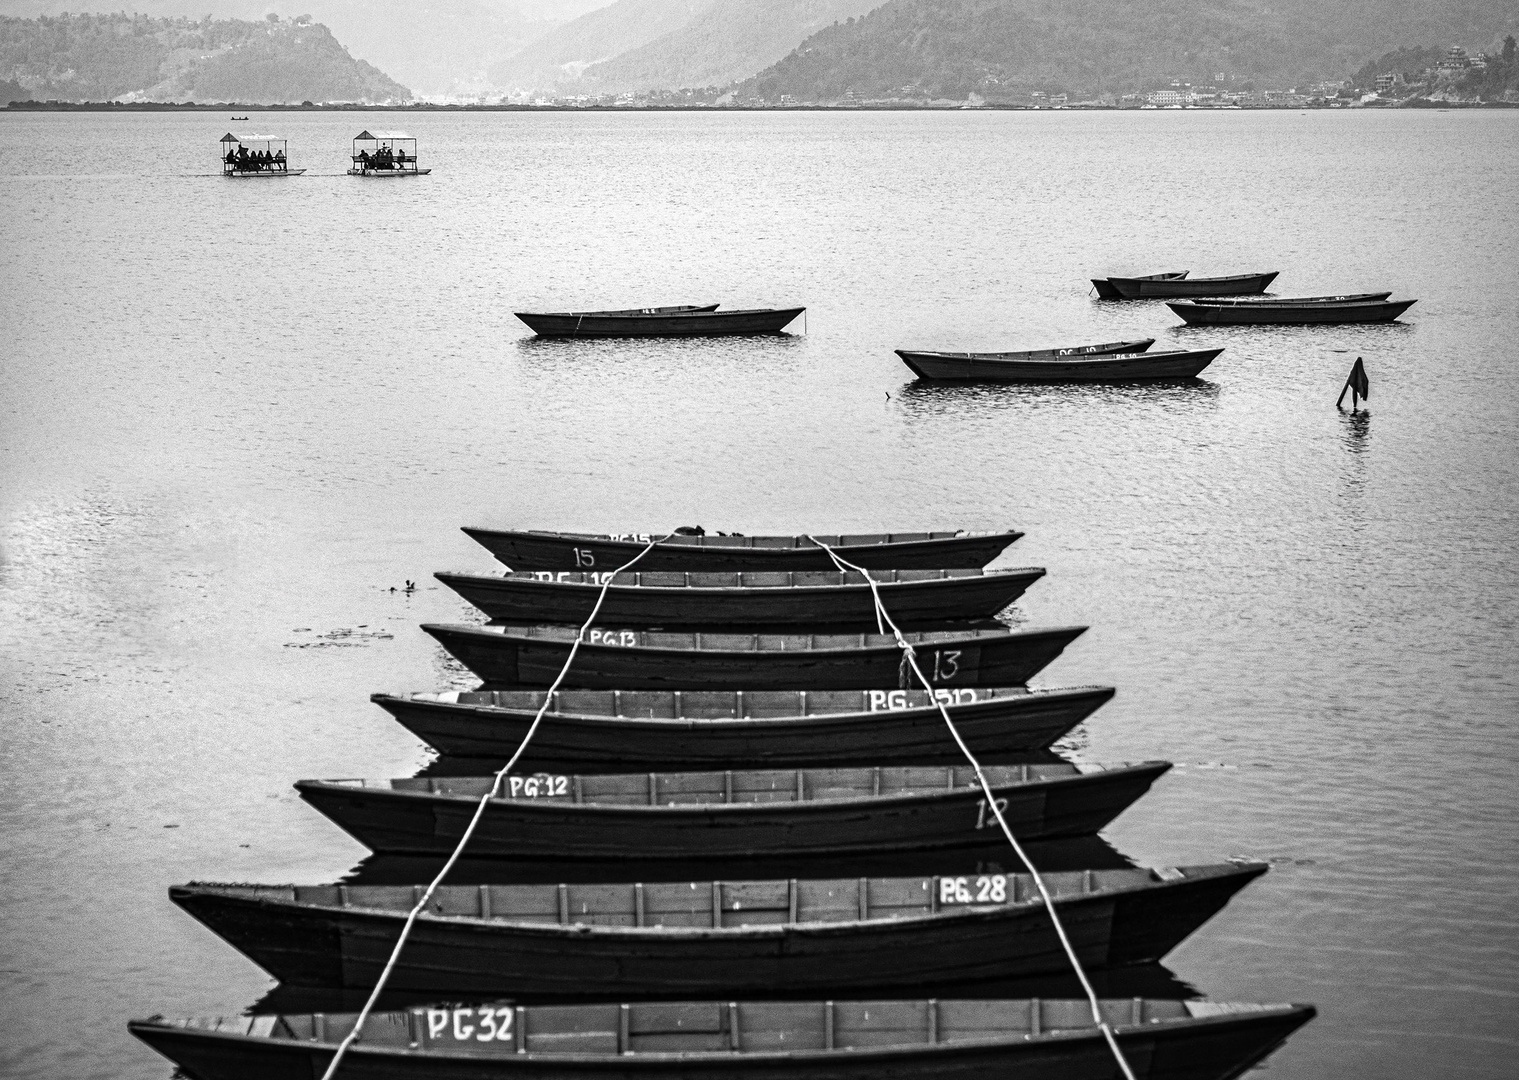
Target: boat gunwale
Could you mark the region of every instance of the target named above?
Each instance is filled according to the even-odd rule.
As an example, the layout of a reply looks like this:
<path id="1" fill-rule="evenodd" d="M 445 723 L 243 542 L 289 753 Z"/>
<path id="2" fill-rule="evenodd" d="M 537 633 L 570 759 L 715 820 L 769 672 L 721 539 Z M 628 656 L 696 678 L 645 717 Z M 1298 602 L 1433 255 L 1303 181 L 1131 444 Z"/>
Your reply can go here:
<path id="1" fill-rule="evenodd" d="M 628 815 L 635 819 L 654 813 L 704 815 L 794 816 L 814 806 L 832 815 L 842 807 L 889 808 L 906 803 L 926 804 L 985 797 L 978 784 L 950 789 L 827 797 L 806 796 L 798 800 L 758 802 L 693 802 L 654 804 L 578 802 L 563 802 L 548 798 L 492 796 L 488 804 L 543 814 L 578 815 L 587 812 L 602 816 Z M 364 798 L 444 801 L 468 806 L 479 804 L 483 793 L 467 794 L 367 786 L 371 782 L 364 778 L 314 778 L 297 780 L 293 786 L 304 797 L 307 791 Z M 990 784 L 994 793 L 1026 794 L 1029 790 L 1083 782 L 1095 777 L 1126 779 L 1151 776 L 1151 783 L 1174 767 L 1170 761 L 1155 760 L 1112 765 L 1079 764 L 1076 768 L 1089 770 L 1064 775 Z M 490 776 L 445 778 L 487 780 Z"/>
<path id="2" fill-rule="evenodd" d="M 609 586 L 614 590 L 635 590 L 652 597 L 666 594 L 690 598 L 693 592 L 720 595 L 806 596 L 831 594 L 839 590 L 869 590 L 872 584 L 866 580 L 819 584 L 751 585 L 702 585 L 688 583 L 679 585 L 645 584 L 640 581 L 620 582 L 614 578 Z M 446 584 L 449 579 L 496 584 L 579 588 L 599 591 L 604 584 L 583 579 L 595 571 L 507 571 L 497 574 L 454 571 L 436 571 L 433 576 Z M 1029 579 L 1031 583 L 1047 575 L 1047 569 L 1042 567 L 1018 567 L 1012 568 L 947 570 L 961 576 L 932 578 L 910 581 L 891 580 L 874 582 L 882 590 L 909 587 L 941 587 L 957 583 L 964 587 L 970 582 L 1011 584 L 1016 580 Z M 731 574 L 834 573 L 830 571 L 731 571 Z M 544 574 L 579 573 L 583 578 L 579 581 L 538 577 Z M 725 572 L 694 570 L 687 574 L 720 574 Z M 623 571 L 617 575 L 641 576 L 641 571 Z M 648 571 L 647 573 L 670 574 L 679 571 Z M 897 573 L 893 571 L 873 571 L 870 573 Z"/>

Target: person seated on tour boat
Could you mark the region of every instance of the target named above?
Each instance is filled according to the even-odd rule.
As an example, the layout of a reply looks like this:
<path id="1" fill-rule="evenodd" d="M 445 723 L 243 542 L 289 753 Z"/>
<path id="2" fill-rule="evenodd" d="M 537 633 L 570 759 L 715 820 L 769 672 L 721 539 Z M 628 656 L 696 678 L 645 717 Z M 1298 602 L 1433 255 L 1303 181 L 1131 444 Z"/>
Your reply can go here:
<path id="1" fill-rule="evenodd" d="M 408 159 L 404 149 L 398 149 L 396 153 L 396 161 L 398 165 L 404 166 Z"/>
<path id="2" fill-rule="evenodd" d="M 239 145 L 236 154 L 236 167 L 241 170 L 246 170 L 250 168 L 249 163 L 249 153 L 246 147 Z"/>
<path id="3" fill-rule="evenodd" d="M 223 160 L 225 164 L 236 167 L 237 163 L 237 155 L 235 151 L 229 148 Z"/>
<path id="4" fill-rule="evenodd" d="M 287 161 L 283 149 L 275 153 L 273 159 L 273 165 L 279 171 L 286 171 Z"/>
<path id="5" fill-rule="evenodd" d="M 272 155 L 267 148 L 260 153 L 260 166 L 263 171 L 271 171 L 273 162 Z"/>
<path id="6" fill-rule="evenodd" d="M 367 150 L 361 150 L 357 156 L 356 160 L 362 170 L 368 169 L 371 165 L 371 156 Z"/>

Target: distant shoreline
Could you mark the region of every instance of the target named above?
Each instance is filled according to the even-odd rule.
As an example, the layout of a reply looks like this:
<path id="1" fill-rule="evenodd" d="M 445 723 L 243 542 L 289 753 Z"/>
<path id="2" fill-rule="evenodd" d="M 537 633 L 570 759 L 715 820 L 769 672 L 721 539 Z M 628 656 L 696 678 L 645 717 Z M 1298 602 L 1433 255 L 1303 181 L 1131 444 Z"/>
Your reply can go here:
<path id="1" fill-rule="evenodd" d="M 421 103 L 402 105 L 332 104 L 262 105 L 239 103 L 126 103 L 106 102 L 12 101 L 5 111 L 20 112 L 226 112 L 233 109 L 254 112 L 522 112 L 613 113 L 636 112 L 689 112 L 712 113 L 741 112 L 922 112 L 926 111 L 1129 112 L 1180 112 L 1199 113 L 1295 111 L 1377 111 L 1419 109 L 1517 109 L 1519 102 L 1456 102 L 1417 101 L 1403 104 L 1340 106 L 1297 104 L 1227 107 L 1146 108 L 1129 106 L 1088 105 L 1042 106 L 1000 104 L 975 106 L 927 104 L 851 105 L 813 105 L 809 104 L 763 105 L 617 105 L 443 104 Z"/>

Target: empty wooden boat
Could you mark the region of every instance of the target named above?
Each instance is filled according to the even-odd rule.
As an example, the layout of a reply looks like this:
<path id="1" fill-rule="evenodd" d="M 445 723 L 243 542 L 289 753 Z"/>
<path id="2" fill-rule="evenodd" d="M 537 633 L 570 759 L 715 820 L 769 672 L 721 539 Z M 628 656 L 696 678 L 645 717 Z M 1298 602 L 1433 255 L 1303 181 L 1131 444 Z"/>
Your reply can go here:
<path id="1" fill-rule="evenodd" d="M 1390 295 L 1390 291 L 1385 292 L 1349 294 L 1326 296 L 1292 297 L 1256 297 L 1229 299 L 1211 299 L 1207 301 L 1210 305 L 1283 305 L 1339 303 L 1386 300 Z"/>
<path id="2" fill-rule="evenodd" d="M 923 374 L 923 366 L 950 372 L 968 370 L 978 362 L 1001 362 L 1008 361 L 1054 359 L 1065 357 L 1116 354 L 1145 353 L 1156 339 L 1147 338 L 1097 344 L 1018 351 L 992 352 L 953 352 L 910 350 L 895 350 L 898 356 L 916 372 L 925 377 L 936 377 Z M 939 377 L 963 377 L 953 375 Z"/>
<path id="3" fill-rule="evenodd" d="M 638 571 L 666 570 L 740 572 L 765 571 L 833 571 L 838 569 L 828 554 L 807 536 L 750 536 L 720 535 L 671 535 L 654 546 L 637 564 Z M 859 534 L 811 534 L 851 563 L 870 570 L 982 568 L 1024 534 L 1013 530 L 979 532 L 954 531 Z M 637 556 L 658 534 L 606 534 L 495 530 L 467 527 L 462 530 L 513 570 L 614 570 Z"/>
<path id="4" fill-rule="evenodd" d="M 489 804 L 469 844 L 469 856 L 639 866 L 658 860 L 825 858 L 985 846 L 999 828 L 970 767 L 896 767 L 595 775 L 532 774 L 509 777 Z M 491 781 L 491 777 L 427 778 L 384 780 L 303 780 L 294 785 L 303 798 L 374 852 L 444 856 L 452 852 Z M 1010 827 L 1023 840 L 1093 835 L 1144 793 L 1170 766 L 1165 762 L 1110 767 L 1057 764 L 984 767 Z"/>
<path id="5" fill-rule="evenodd" d="M 607 772 L 858 765 L 955 764 L 964 759 L 927 692 L 899 690 L 857 691 L 557 691 L 522 763 L 526 768 Z M 1113 696 L 1110 686 L 1034 691 L 1010 688 L 956 688 L 937 691 L 964 739 L 980 761 L 1001 764 L 1050 746 Z M 394 695 L 376 694 L 372 699 L 415 735 L 444 754 L 506 761 L 519 748 L 544 699 L 544 692 L 517 690 Z"/>
<path id="6" fill-rule="evenodd" d="M 521 1006 L 513 1002 L 461 1003 L 373 1013 L 343 1059 L 341 1076 L 356 1080 L 720 1080 L 977 1080 L 1003 1076 L 1026 1080 L 1110 1080 L 1118 1074 L 1114 1058 L 1084 999 L 934 1000 L 899 1001 L 613 1003 Z M 1264 1005 L 1131 998 L 1099 1002 L 1128 1062 L 1142 1080 L 1231 1080 L 1244 1074 L 1317 1014 L 1311 1005 Z M 339 1044 L 356 1025 L 357 1015 L 316 1013 L 173 1020 L 157 1017 L 129 1022 L 129 1031 L 199 1080 L 312 1080 L 323 1075 Z"/>
<path id="7" fill-rule="evenodd" d="M 1267 301 L 1248 305 L 1201 302 L 1174 302 L 1167 305 L 1189 325 L 1349 324 L 1392 322 L 1418 301 L 1369 301 L 1274 303 Z"/>
<path id="8" fill-rule="evenodd" d="M 1280 272 L 1269 272 L 1202 278 L 1107 278 L 1110 285 L 1125 299 L 1246 295 L 1263 293 Z"/>
<path id="9" fill-rule="evenodd" d="M 577 337 L 709 336 L 714 335 L 777 333 L 804 312 L 805 308 L 717 310 L 718 305 L 708 305 L 602 311 L 539 313 L 517 312 L 516 316 L 540 336 Z"/>
<path id="10" fill-rule="evenodd" d="M 1072 382 L 1120 382 L 1142 380 L 1170 380 L 1196 377 L 1224 350 L 1220 349 L 1162 351 L 1158 353 L 1106 354 L 1025 359 L 958 358 L 944 359 L 928 354 L 898 352 L 903 360 L 921 379 L 939 381 L 1015 382 L 1061 383 Z"/>
<path id="11" fill-rule="evenodd" d="M 879 628 L 873 593 L 863 574 L 820 571 L 716 572 L 630 571 L 619 574 L 573 571 L 524 571 L 495 576 L 439 573 L 434 576 L 494 620 L 516 623 L 565 623 L 581 626 L 591 615 L 609 575 L 612 579 L 598 616 L 601 622 L 620 626 L 676 630 L 806 628 L 814 630 L 855 631 Z M 871 572 L 885 606 L 900 627 L 925 627 L 993 619 L 1045 573 L 1041 568 L 997 570 L 897 570 Z"/>
<path id="12" fill-rule="evenodd" d="M 872 689 L 904 683 L 913 677 L 893 636 L 877 634 L 794 634 L 693 633 L 591 628 L 561 684 L 576 689 L 689 689 L 693 690 Z M 1085 626 L 1019 631 L 982 629 L 907 633 L 924 674 L 936 686 L 1014 686 L 1022 684 L 1055 659 Z M 563 626 L 492 626 L 423 624 L 422 629 L 484 681 L 484 690 L 550 686 L 564 669 L 579 628 Z"/>
<path id="13" fill-rule="evenodd" d="M 1090 279 L 1099 299 L 1114 300 L 1123 298 L 1123 296 L 1108 278 Z M 1188 276 L 1189 270 L 1179 272 L 1170 272 L 1148 275 L 1127 279 L 1133 281 L 1160 280 L 1179 280 L 1184 279 Z"/>
<path id="14" fill-rule="evenodd" d="M 722 881 L 573 885 L 444 885 L 433 893 L 386 985 L 397 990 L 468 994 L 506 993 L 539 999 L 760 996 L 836 993 L 963 992 L 967 985 L 1069 971 L 1069 964 L 1035 884 L 1028 875 L 984 874 L 962 876 Z M 382 972 L 408 915 L 426 889 L 424 885 L 285 885 L 193 883 L 169 889 L 172 900 L 286 985 L 370 989 Z M 1063 925 L 1084 966 L 1090 969 L 1157 962 L 1221 909 L 1235 893 L 1268 868 L 1263 864 L 1054 873 L 1046 877 Z"/>

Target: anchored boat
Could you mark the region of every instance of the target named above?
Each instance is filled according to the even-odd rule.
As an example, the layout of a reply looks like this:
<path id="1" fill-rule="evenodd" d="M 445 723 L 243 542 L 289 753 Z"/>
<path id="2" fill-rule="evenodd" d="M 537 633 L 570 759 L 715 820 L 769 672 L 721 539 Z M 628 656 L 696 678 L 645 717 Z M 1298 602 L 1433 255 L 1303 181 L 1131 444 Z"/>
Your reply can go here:
<path id="1" fill-rule="evenodd" d="M 238 135 L 229 132 L 220 139 L 222 171 L 224 176 L 240 178 L 272 178 L 302 175 L 306 169 L 289 169 L 287 153 L 287 140 L 281 137 L 263 134 Z"/>
<path id="2" fill-rule="evenodd" d="M 690 633 L 592 628 L 581 645 L 562 685 L 581 689 L 872 689 L 906 681 L 905 658 L 894 637 L 881 634 L 797 634 Z M 904 637 L 915 646 L 920 667 L 935 686 L 1005 686 L 1022 684 L 1055 659 L 1086 627 L 1064 627 L 1040 630 L 967 630 L 907 633 Z M 579 627 L 502 625 L 494 626 L 423 624 L 422 628 L 491 689 L 550 686 L 559 675 L 579 634 Z"/>
<path id="3" fill-rule="evenodd" d="M 961 876 L 571 885 L 445 885 L 434 891 L 386 985 L 395 989 L 466 994 L 508 993 L 542 999 L 851 993 L 962 992 L 967 985 L 1067 971 L 1069 962 L 1031 875 L 982 874 Z M 193 883 L 169 889 L 172 900 L 286 985 L 370 988 L 385 967 L 401 928 L 426 886 L 346 885 L 294 886 Z M 1044 875 L 1060 920 L 1085 967 L 1102 968 L 1158 961 L 1217 912 L 1267 866 L 1226 864 L 1180 868 L 1079 871 Z"/>
<path id="4" fill-rule="evenodd" d="M 965 757 L 944 724 L 938 707 L 925 691 L 556 691 L 522 762 L 527 768 L 621 772 L 669 769 L 940 764 L 962 763 Z M 1113 696 L 1110 686 L 1067 689 L 958 688 L 935 691 L 978 760 L 998 765 L 1050 746 Z M 398 695 L 376 694 L 371 698 L 407 729 L 444 754 L 506 761 L 517 751 L 544 700 L 545 692 L 520 690 Z"/>
<path id="5" fill-rule="evenodd" d="M 895 1001 L 621 1003 L 524 1006 L 509 1002 L 436 1006 L 373 1014 L 343 1060 L 343 1075 L 358 1080 L 594 1080 L 882 1080 L 970 1080 L 992 1076 L 1016 1076 L 1020 1080 L 1112 1080 L 1115 1060 L 1084 999 L 926 1000 Z M 1135 999 L 1103 1000 L 1099 1006 L 1125 1056 L 1146 1080 L 1231 1080 L 1242 1075 L 1317 1014 L 1312 1005 L 1268 1005 Z M 340 1041 L 356 1027 L 357 1015 L 319 1013 L 176 1020 L 159 1017 L 129 1023 L 130 1032 L 200 1080 L 310 1080 L 323 1074 Z"/>
<path id="6" fill-rule="evenodd" d="M 1149 352 L 1023 358 L 985 355 L 968 358 L 938 354 L 897 352 L 903 360 L 922 380 L 1063 383 L 1068 382 L 1118 382 L 1142 380 L 1175 380 L 1195 377 L 1224 350 L 1220 349 Z"/>
<path id="7" fill-rule="evenodd" d="M 785 536 L 697 535 L 673 534 L 663 539 L 636 563 L 639 570 L 750 572 L 755 571 L 834 571 L 838 568 L 826 551 L 806 535 Z M 1023 534 L 1016 531 L 975 532 L 959 531 L 813 535 L 848 562 L 870 570 L 979 568 L 987 565 Z M 463 531 L 490 551 L 502 563 L 515 570 L 615 570 L 637 556 L 658 534 L 610 534 L 501 530 L 465 527 Z"/>
<path id="8" fill-rule="evenodd" d="M 1220 304 L 1208 302 L 1174 302 L 1167 305 L 1188 324 L 1195 325 L 1355 324 L 1392 322 L 1418 301 L 1359 300 L 1341 301 L 1307 300 L 1283 303 L 1269 300 L 1251 304 Z"/>
<path id="9" fill-rule="evenodd" d="M 351 156 L 352 165 L 348 170 L 348 175 L 375 178 L 413 177 L 430 174 L 430 169 L 418 168 L 417 140 L 403 131 L 371 130 L 366 129 L 353 138 Z"/>
<path id="10" fill-rule="evenodd" d="M 1109 277 L 1108 282 L 1123 299 L 1242 295 L 1263 293 L 1280 272 L 1269 272 L 1202 278 L 1183 278 L 1155 277 L 1133 278 Z"/>
<path id="11" fill-rule="evenodd" d="M 719 311 L 717 305 L 574 312 L 531 313 L 519 312 L 515 315 L 539 336 L 570 337 L 703 336 L 778 333 L 804 312 L 805 307 Z"/>
<path id="12" fill-rule="evenodd" d="M 1123 299 L 1123 296 L 1108 278 L 1090 279 L 1099 299 L 1112 300 Z M 1179 272 L 1167 272 L 1126 279 L 1132 281 L 1163 280 L 1177 280 L 1184 279 L 1188 276 L 1189 270 Z"/>
<path id="13" fill-rule="evenodd" d="M 439 573 L 434 576 L 494 620 L 518 623 L 566 623 L 578 626 L 590 618 L 609 576 L 612 580 L 597 618 L 602 622 L 637 628 L 691 629 L 726 628 L 798 628 L 844 631 L 879 628 L 873 593 L 863 574 L 820 571 L 724 572 L 629 571 L 618 574 L 572 571 L 532 571 L 493 576 Z M 1046 572 L 1041 567 L 1012 570 L 922 570 L 873 572 L 882 601 L 900 627 L 939 626 L 954 622 L 987 621 L 1009 606 Z"/>
<path id="14" fill-rule="evenodd" d="M 830 858 L 985 846 L 999 827 L 971 768 L 962 766 L 774 770 L 623 775 L 539 774 L 506 778 L 484 813 L 469 845 L 471 857 L 641 866 L 656 861 Z M 493 780 L 489 777 L 433 778 L 382 780 L 302 780 L 295 785 L 300 796 L 376 853 L 449 855 Z M 1062 764 L 985 767 L 985 772 L 1010 828 L 1023 840 L 1093 835 L 1144 793 L 1170 766 L 1165 762 L 1110 767 Z"/>
<path id="15" fill-rule="evenodd" d="M 1337 303 L 1386 300 L 1390 295 L 1390 291 L 1375 293 L 1344 294 L 1325 296 L 1293 297 L 1255 297 L 1232 299 L 1210 299 L 1206 302 L 1211 306 L 1254 305 L 1292 305 Z"/>

